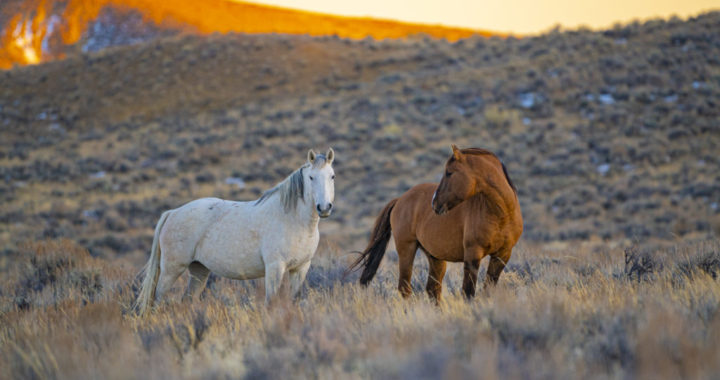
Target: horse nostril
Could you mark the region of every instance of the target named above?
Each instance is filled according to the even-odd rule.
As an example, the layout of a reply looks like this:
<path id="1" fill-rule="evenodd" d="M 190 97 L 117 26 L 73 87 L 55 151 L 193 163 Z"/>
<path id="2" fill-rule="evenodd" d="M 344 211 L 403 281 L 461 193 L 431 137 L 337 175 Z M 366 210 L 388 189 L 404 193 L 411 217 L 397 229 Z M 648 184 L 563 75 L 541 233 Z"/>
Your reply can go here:
<path id="1" fill-rule="evenodd" d="M 316 206 L 317 211 L 320 213 L 321 211 L 320 205 L 318 203 Z"/>
<path id="2" fill-rule="evenodd" d="M 329 203 L 328 206 L 328 211 L 332 209 L 333 208 L 333 204 L 331 203 Z"/>

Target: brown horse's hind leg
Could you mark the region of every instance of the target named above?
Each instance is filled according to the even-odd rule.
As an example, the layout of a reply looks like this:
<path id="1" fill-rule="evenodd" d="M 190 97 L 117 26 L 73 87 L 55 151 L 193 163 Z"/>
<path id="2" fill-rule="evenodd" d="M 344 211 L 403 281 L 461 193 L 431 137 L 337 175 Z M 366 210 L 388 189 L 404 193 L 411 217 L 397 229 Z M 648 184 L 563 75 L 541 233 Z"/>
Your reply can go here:
<path id="1" fill-rule="evenodd" d="M 465 295 L 467 299 L 473 298 L 475 294 L 480 260 L 478 259 L 473 259 L 469 260 L 464 260 L 464 267 L 463 290 Z"/>
<path id="2" fill-rule="evenodd" d="M 490 260 L 487 271 L 486 276 L 484 283 L 484 289 L 488 289 L 488 287 L 496 285 L 502 272 L 503 271 L 510 256 L 510 254 L 499 254 L 490 256 Z"/>
<path id="3" fill-rule="evenodd" d="M 413 268 L 413 264 L 418 246 L 417 241 L 413 241 L 400 243 L 396 242 L 396 246 L 399 258 L 399 283 L 398 288 L 402 296 L 406 298 L 410 296 L 412 291 L 411 284 L 411 280 Z"/>
<path id="4" fill-rule="evenodd" d="M 426 290 L 430 298 L 434 300 L 437 304 L 441 300 L 442 284 L 446 269 L 446 262 L 435 258 L 426 252 L 429 264 L 429 269 Z"/>

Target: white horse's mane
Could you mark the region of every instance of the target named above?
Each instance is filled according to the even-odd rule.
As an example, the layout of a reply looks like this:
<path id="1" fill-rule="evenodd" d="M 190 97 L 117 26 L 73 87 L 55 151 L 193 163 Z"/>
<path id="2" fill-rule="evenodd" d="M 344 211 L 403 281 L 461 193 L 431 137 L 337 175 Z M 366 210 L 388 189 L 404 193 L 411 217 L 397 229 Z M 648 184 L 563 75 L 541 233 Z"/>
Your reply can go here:
<path id="1" fill-rule="evenodd" d="M 285 212 L 292 212 L 297 206 L 298 200 L 304 200 L 304 185 L 303 170 L 312 166 L 321 167 L 325 165 L 327 160 L 324 154 L 318 154 L 312 164 L 306 163 L 295 171 L 282 181 L 275 186 L 265 191 L 254 205 L 260 205 L 277 193 L 279 193 L 284 207 Z"/>

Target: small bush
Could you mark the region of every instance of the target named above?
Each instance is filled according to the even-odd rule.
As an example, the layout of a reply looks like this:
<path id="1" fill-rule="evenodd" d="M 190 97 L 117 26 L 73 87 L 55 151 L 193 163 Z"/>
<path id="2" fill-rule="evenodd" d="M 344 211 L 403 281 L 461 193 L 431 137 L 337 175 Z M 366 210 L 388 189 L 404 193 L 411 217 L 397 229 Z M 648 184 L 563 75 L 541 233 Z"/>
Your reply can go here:
<path id="1" fill-rule="evenodd" d="M 625 266 L 624 271 L 625 275 L 628 279 L 637 281 L 638 283 L 642 281 L 651 281 L 657 273 L 663 269 L 663 264 L 661 260 L 653 255 L 650 251 L 640 251 L 635 247 L 625 249 Z"/>
<path id="2" fill-rule="evenodd" d="M 41 297 L 32 296 L 36 294 L 46 292 L 50 289 L 52 296 L 48 301 L 56 304 L 69 298 L 78 300 L 84 303 L 93 301 L 103 291 L 103 283 L 99 266 L 85 249 L 68 240 L 61 240 L 57 241 L 45 241 L 34 243 L 27 243 L 20 249 L 25 261 L 19 264 L 18 273 L 18 279 L 15 285 L 15 304 L 18 309 L 24 310 L 29 309 L 33 302 L 40 302 Z M 43 302 L 48 302 L 45 298 Z"/>
<path id="3" fill-rule="evenodd" d="M 710 275 L 713 279 L 717 279 L 720 274 L 720 251 L 713 250 L 702 254 L 694 255 L 678 263 L 677 269 L 683 276 L 692 277 L 698 270 Z"/>

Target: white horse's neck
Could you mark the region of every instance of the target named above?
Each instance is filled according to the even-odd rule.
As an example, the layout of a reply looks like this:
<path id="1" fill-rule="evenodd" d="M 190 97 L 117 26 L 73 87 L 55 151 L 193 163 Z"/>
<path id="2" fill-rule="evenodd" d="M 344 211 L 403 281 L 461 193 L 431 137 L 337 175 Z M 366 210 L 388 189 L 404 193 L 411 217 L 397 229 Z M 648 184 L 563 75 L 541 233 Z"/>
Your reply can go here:
<path id="1" fill-rule="evenodd" d="M 310 184 L 305 181 L 303 199 L 299 201 L 295 211 L 296 217 L 302 222 L 311 230 L 318 230 L 319 217 L 316 211 L 316 203 L 313 198 Z"/>
<path id="2" fill-rule="evenodd" d="M 319 221 L 319 217 L 315 209 L 315 203 L 312 194 L 307 183 L 305 189 L 303 199 L 298 199 L 296 206 L 293 210 L 286 210 L 280 192 L 275 193 L 271 197 L 261 204 L 261 207 L 272 209 L 274 214 L 278 215 L 278 223 L 282 221 L 288 223 L 295 224 L 301 229 L 306 229 L 310 232 L 318 229 Z"/>
<path id="3" fill-rule="evenodd" d="M 311 230 L 318 230 L 319 218 L 314 206 L 316 204 L 313 202 L 311 194 L 305 194 L 304 200 L 299 200 L 297 206 L 294 211 L 291 211 L 296 221 L 301 225 L 306 227 Z"/>

